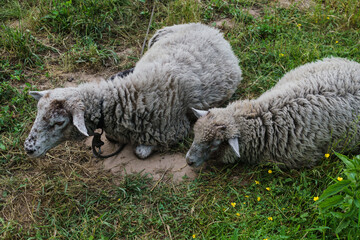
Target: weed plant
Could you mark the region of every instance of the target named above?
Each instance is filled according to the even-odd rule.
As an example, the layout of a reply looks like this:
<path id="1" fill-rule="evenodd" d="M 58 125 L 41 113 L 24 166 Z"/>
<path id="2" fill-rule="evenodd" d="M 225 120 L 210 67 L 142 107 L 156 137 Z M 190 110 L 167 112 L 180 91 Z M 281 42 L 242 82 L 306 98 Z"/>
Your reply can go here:
<path id="1" fill-rule="evenodd" d="M 244 78 L 232 100 L 256 97 L 273 86 L 284 73 L 300 65 L 328 56 L 344 57 L 360 62 L 359 1 L 352 0 L 278 1 L 213 0 L 199 1 L 192 0 L 150 1 L 105 0 L 63 1 L 32 0 L 28 1 L 0 0 L 0 26 L 0 236 L 4 239 L 358 239 L 359 232 L 359 157 L 340 155 L 324 158 L 320 165 L 312 169 L 293 170 L 284 172 L 271 165 L 252 167 L 244 165 L 216 166 L 201 172 L 195 180 L 175 185 L 167 177 L 158 182 L 152 181 L 152 176 L 139 174 L 123 176 L 115 176 L 102 170 L 84 146 L 71 143 L 65 143 L 49 152 L 44 159 L 29 159 L 21 147 L 35 117 L 36 102 L 28 96 L 27 91 L 62 85 L 60 74 L 70 71 L 111 71 L 115 72 L 134 66 L 138 59 L 153 5 L 155 3 L 155 15 L 149 30 L 151 34 L 163 26 L 196 21 L 220 27 L 239 59 Z M 191 139 L 187 139 L 172 151 L 184 152 L 188 149 Z"/>

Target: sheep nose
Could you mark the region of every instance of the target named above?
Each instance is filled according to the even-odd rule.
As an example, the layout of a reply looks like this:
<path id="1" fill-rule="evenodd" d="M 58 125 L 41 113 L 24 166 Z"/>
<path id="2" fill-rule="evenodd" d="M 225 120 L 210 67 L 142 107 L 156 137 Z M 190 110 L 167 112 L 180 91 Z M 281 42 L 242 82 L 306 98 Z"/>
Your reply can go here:
<path id="1" fill-rule="evenodd" d="M 35 150 L 27 148 L 26 146 L 25 149 L 26 153 L 30 155 L 34 153 L 35 151 Z"/>
<path id="2" fill-rule="evenodd" d="M 191 162 L 187 157 L 186 160 L 186 161 L 189 166 L 193 165 L 194 163 L 195 162 Z"/>

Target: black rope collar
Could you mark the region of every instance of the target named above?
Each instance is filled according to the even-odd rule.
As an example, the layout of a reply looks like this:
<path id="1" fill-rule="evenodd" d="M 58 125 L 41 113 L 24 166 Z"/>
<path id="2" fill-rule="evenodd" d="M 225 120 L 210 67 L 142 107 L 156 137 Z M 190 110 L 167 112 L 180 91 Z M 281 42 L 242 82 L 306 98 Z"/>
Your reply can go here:
<path id="1" fill-rule="evenodd" d="M 122 144 L 118 149 L 118 150 L 111 154 L 107 155 L 101 155 L 101 148 L 104 144 L 104 143 L 101 139 L 101 135 L 102 135 L 104 131 L 105 123 L 103 111 L 103 104 L 104 100 L 102 99 L 100 103 L 100 112 L 101 114 L 100 119 L 96 128 L 98 129 L 100 128 L 101 129 L 101 133 L 94 132 L 93 138 L 92 141 L 92 150 L 95 157 L 105 159 L 103 158 L 108 158 L 116 155 L 122 151 L 125 145 L 126 144 Z M 98 147 L 98 151 L 97 149 Z"/>

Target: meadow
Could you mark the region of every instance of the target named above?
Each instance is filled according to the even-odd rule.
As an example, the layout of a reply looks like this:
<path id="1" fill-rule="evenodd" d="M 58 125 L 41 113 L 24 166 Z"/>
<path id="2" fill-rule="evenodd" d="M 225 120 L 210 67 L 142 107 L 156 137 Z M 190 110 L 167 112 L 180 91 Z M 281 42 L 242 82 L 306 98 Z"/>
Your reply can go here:
<path id="1" fill-rule="evenodd" d="M 202 171 L 194 181 L 186 180 L 178 185 L 165 178 L 154 182 L 151 175 L 137 174 L 117 176 L 103 170 L 96 164 L 90 150 L 80 143 L 64 143 L 49 152 L 44 159 L 32 159 L 27 157 L 22 146 L 36 115 L 36 101 L 28 95 L 28 91 L 65 86 L 67 73 L 84 72 L 89 74 L 104 73 L 104 78 L 134 66 L 139 58 L 145 36 L 149 39 L 156 30 L 168 25 L 197 22 L 219 27 L 237 55 L 243 72 L 243 80 L 232 100 L 256 97 L 270 88 L 288 71 L 300 65 L 329 56 L 343 57 L 360 62 L 360 2 L 356 0 L 228 0 L 185 0 L 146 1 L 142 0 L 68 0 L 30 0 L 26 1 L 0 0 L 0 169 L 0 238 L 7 239 L 360 239 L 360 157 L 334 153 L 329 145 L 329 152 L 315 168 L 283 171 L 273 165 L 250 166 L 242 164 L 213 166 L 210 170 Z M 170 151 L 185 153 L 191 144 L 191 136 Z M 148 36 L 146 34 L 153 7 L 154 13 Z"/>

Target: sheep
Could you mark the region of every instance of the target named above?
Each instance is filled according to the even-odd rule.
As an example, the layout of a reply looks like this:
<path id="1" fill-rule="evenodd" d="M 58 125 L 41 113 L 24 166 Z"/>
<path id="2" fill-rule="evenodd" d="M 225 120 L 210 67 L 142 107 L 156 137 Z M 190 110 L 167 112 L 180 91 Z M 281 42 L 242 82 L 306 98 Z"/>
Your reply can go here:
<path id="1" fill-rule="evenodd" d="M 141 159 L 145 159 L 154 151 L 161 147 L 163 149 L 177 143 L 189 134 L 190 128 L 190 118 L 191 108 L 207 109 L 222 104 L 232 96 L 242 78 L 238 60 L 234 54 L 229 43 L 225 40 L 219 30 L 199 23 L 170 26 L 158 31 L 149 42 L 149 49 L 137 63 L 135 67 L 124 74 L 117 76 L 112 80 L 88 83 L 82 84 L 76 87 L 30 92 L 33 97 L 38 100 L 38 113 L 29 135 L 24 144 L 25 150 L 30 157 L 38 157 L 43 155 L 50 149 L 66 140 L 79 140 L 94 134 L 95 129 L 102 128 L 109 138 L 116 141 L 121 145 L 131 143 L 134 147 L 135 154 Z"/>
<path id="2" fill-rule="evenodd" d="M 268 162 L 273 162 L 281 168 L 288 169 L 310 168 L 317 164 L 332 147 L 336 150 L 358 151 L 358 144 L 360 139 L 358 129 L 359 125 L 360 99 L 360 64 L 346 59 L 333 57 L 300 66 L 284 75 L 273 88 L 262 94 L 259 98 L 251 100 L 239 100 L 229 104 L 226 108 L 214 108 L 207 111 L 192 109 L 199 118 L 194 127 L 194 140 L 186 156 L 186 160 L 189 165 L 197 167 L 210 158 L 227 163 L 233 163 L 237 160 L 253 165 Z"/>

